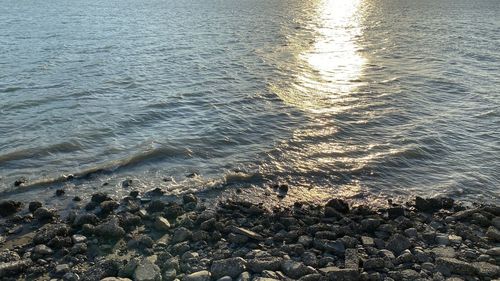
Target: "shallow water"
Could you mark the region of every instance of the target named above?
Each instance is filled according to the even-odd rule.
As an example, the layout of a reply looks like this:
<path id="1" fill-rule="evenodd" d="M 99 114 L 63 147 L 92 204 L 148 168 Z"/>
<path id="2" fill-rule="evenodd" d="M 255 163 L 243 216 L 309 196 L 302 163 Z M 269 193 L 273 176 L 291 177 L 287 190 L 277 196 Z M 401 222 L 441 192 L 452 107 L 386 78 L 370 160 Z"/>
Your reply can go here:
<path id="1" fill-rule="evenodd" d="M 297 198 L 313 200 L 333 195 L 368 200 L 425 195 L 444 195 L 466 200 L 500 201 L 500 91 L 500 2 L 493 0 L 448 0 L 430 1 L 392 0 L 234 1 L 230 0 L 146 1 L 38 1 L 4 1 L 0 7 L 0 188 L 3 197 L 15 197 L 29 200 L 34 197 L 52 197 L 54 189 L 64 186 L 71 193 L 86 195 L 99 189 L 120 193 L 129 192 L 121 187 L 121 180 L 132 178 L 134 188 L 162 187 L 170 193 L 215 189 L 223 193 L 236 187 L 263 186 L 277 182 L 288 183 Z M 29 179 L 24 187 L 15 187 L 12 182 L 21 177 Z M 65 181 L 63 175 L 74 174 L 77 179 Z"/>

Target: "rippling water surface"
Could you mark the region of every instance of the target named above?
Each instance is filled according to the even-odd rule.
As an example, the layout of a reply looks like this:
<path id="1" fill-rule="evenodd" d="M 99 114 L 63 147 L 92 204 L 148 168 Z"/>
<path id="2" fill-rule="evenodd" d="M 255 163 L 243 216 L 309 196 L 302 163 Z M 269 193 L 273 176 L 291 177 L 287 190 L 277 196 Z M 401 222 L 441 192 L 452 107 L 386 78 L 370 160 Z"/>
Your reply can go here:
<path id="1" fill-rule="evenodd" d="M 129 191 L 120 187 L 123 179 L 133 179 L 133 187 L 146 189 L 160 187 L 173 193 L 189 190 L 215 190 L 223 194 L 237 187 L 264 186 L 278 182 L 290 184 L 290 197 L 316 200 L 333 194 L 363 200 L 406 197 L 416 195 L 445 195 L 468 200 L 500 201 L 500 37 L 500 3 L 496 0 L 389 0 L 235 1 L 231 0 L 143 1 L 130 0 L 88 1 L 3 1 L 0 7 L 0 190 L 2 197 L 51 197 L 55 188 L 65 187 L 69 193 L 88 194 L 98 189 L 121 193 Z M 21 177 L 28 179 L 22 187 L 15 187 L 12 182 Z M 63 180 L 69 174 L 75 174 L 74 180 Z"/>

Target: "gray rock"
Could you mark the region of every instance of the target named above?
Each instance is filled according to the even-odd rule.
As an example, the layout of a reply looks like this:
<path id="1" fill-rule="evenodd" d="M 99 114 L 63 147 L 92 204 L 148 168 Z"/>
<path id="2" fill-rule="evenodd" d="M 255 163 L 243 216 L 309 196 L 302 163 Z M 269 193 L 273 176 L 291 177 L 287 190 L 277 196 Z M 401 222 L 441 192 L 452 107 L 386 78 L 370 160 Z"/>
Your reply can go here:
<path id="1" fill-rule="evenodd" d="M 57 264 L 54 270 L 57 276 L 62 276 L 68 272 L 70 271 L 70 266 L 67 264 Z"/>
<path id="2" fill-rule="evenodd" d="M 375 245 L 374 239 L 368 236 L 361 236 L 361 241 L 363 245 L 363 246 L 368 247 L 374 247 Z"/>
<path id="3" fill-rule="evenodd" d="M 192 235 L 192 232 L 186 228 L 184 227 L 179 227 L 174 230 L 172 237 L 172 243 L 177 243 L 185 241 L 190 239 Z"/>
<path id="4" fill-rule="evenodd" d="M 353 248 L 349 248 L 351 249 L 346 249 L 345 254 L 345 266 L 346 268 L 355 269 L 357 270 L 359 267 L 359 258 L 357 249 Z"/>
<path id="5" fill-rule="evenodd" d="M 481 277 L 485 277 L 494 278 L 499 276 L 500 274 L 500 267 L 496 265 L 486 262 L 474 262 L 472 264 L 478 273 Z"/>
<path id="6" fill-rule="evenodd" d="M 98 217 L 94 214 L 88 213 L 84 213 L 86 214 L 81 214 L 76 216 L 75 220 L 73 222 L 73 226 L 81 226 L 85 224 L 89 224 L 94 225 L 99 221 Z"/>
<path id="7" fill-rule="evenodd" d="M 87 237 L 83 235 L 76 234 L 72 236 L 72 239 L 73 243 L 77 244 L 78 243 L 83 243 L 87 241 Z"/>
<path id="8" fill-rule="evenodd" d="M 42 207 L 42 203 L 38 201 L 32 201 L 34 202 L 30 202 L 28 208 L 31 213 L 34 213 L 38 208 Z"/>
<path id="9" fill-rule="evenodd" d="M 23 271 L 31 265 L 31 260 L 27 259 L 23 260 L 21 260 L 5 262 L 0 263 L 0 277 L 8 277 L 16 274 Z"/>
<path id="10" fill-rule="evenodd" d="M 437 234 L 435 238 L 435 242 L 439 245 L 443 245 L 446 246 L 450 244 L 450 241 L 448 235 L 442 234 Z"/>
<path id="11" fill-rule="evenodd" d="M 233 279 L 229 276 L 225 276 L 220 278 L 216 281 L 232 281 Z"/>
<path id="12" fill-rule="evenodd" d="M 413 228 L 409 228 L 404 231 L 404 232 L 406 236 L 411 238 L 416 237 L 418 236 L 418 232 L 417 229 Z"/>
<path id="13" fill-rule="evenodd" d="M 487 237 L 492 240 L 496 242 L 500 242 L 500 229 L 499 231 L 496 227 L 490 226 L 487 231 L 486 234 Z"/>
<path id="14" fill-rule="evenodd" d="M 268 270 L 275 271 L 280 270 L 283 261 L 281 258 L 275 257 L 260 257 L 253 259 L 249 259 L 247 263 L 248 268 L 253 272 L 261 273 L 264 270 Z"/>
<path id="15" fill-rule="evenodd" d="M 160 268 L 149 259 L 148 258 L 144 258 L 144 259 L 140 261 L 135 270 L 134 275 L 134 280 L 137 281 L 161 281 L 162 279 Z"/>
<path id="16" fill-rule="evenodd" d="M 328 267 L 319 269 L 319 271 L 325 275 L 326 275 L 327 279 L 331 281 L 355 281 L 359 280 L 359 274 L 358 270 L 350 269 L 339 269 L 341 268 L 330 266 L 332 267 Z"/>
<path id="17" fill-rule="evenodd" d="M 204 271 L 200 271 L 190 274 L 187 275 L 181 280 L 186 281 L 210 281 L 211 276 L 209 271 L 203 270 Z"/>
<path id="18" fill-rule="evenodd" d="M 441 257 L 436 259 L 436 264 L 437 268 L 442 274 L 446 276 L 450 276 L 453 273 L 463 275 L 474 275 L 477 271 L 475 267 L 471 264 L 463 261 L 458 260 L 454 258 L 443 258 Z"/>
<path id="19" fill-rule="evenodd" d="M 300 278 L 299 277 L 299 281 L 317 281 L 321 280 L 322 276 L 321 274 L 317 273 L 313 274 L 311 274 L 305 275 Z"/>
<path id="20" fill-rule="evenodd" d="M 155 228 L 161 231 L 165 231 L 169 230 L 171 226 L 169 222 L 166 218 L 159 216 L 157 218 L 156 216 L 154 227 L 155 225 Z"/>
<path id="21" fill-rule="evenodd" d="M 169 269 L 165 271 L 162 276 L 163 276 L 163 281 L 171 281 L 175 280 L 175 279 L 177 275 L 177 271 L 174 269 Z"/>
<path id="22" fill-rule="evenodd" d="M 404 236 L 400 234 L 396 234 L 391 237 L 391 238 L 388 243 L 387 242 L 386 248 L 398 255 L 403 251 L 409 248 L 410 248 L 411 244 L 409 240 Z"/>
<path id="23" fill-rule="evenodd" d="M 401 279 L 404 280 L 417 280 L 419 277 L 420 279 L 420 274 L 416 271 L 412 269 L 405 269 L 400 272 Z"/>
<path id="24" fill-rule="evenodd" d="M 300 262 L 297 262 L 292 260 L 288 260 L 284 262 L 283 261 L 281 268 L 284 274 L 291 278 L 296 279 L 308 274 L 318 273 L 311 267 L 309 267 Z"/>
<path id="25" fill-rule="evenodd" d="M 107 277 L 100 280 L 101 281 L 132 281 L 132 280 L 128 278 L 114 277 Z"/>
<path id="26" fill-rule="evenodd" d="M 498 229 L 500 229 L 500 217 L 496 216 L 498 217 L 494 217 L 491 221 L 491 224 Z"/>
<path id="27" fill-rule="evenodd" d="M 53 250 L 47 246 L 43 244 L 41 244 L 36 246 L 35 245 L 33 252 L 36 254 L 41 255 L 39 256 L 49 255 L 53 253 Z"/>
<path id="28" fill-rule="evenodd" d="M 486 254 L 488 254 L 488 255 L 497 257 L 500 256 L 500 247 L 493 247 L 495 248 L 491 248 L 487 250 Z"/>
<path id="29" fill-rule="evenodd" d="M 251 275 L 250 273 L 245 271 L 246 272 L 241 273 L 239 277 L 235 280 L 240 281 L 250 281 L 251 279 Z"/>
<path id="30" fill-rule="evenodd" d="M 215 261 L 212 264 L 210 270 L 212 278 L 218 279 L 225 276 L 229 276 L 233 278 L 237 277 L 246 270 L 246 266 L 247 262 L 240 257 L 234 257 L 236 258 L 231 258 Z"/>

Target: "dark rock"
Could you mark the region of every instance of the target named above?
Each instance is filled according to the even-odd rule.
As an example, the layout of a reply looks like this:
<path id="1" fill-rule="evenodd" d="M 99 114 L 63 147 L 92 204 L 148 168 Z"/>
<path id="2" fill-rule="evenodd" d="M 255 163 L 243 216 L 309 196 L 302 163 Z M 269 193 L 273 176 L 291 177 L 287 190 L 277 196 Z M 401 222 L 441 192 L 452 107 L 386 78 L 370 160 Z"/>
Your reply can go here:
<path id="1" fill-rule="evenodd" d="M 392 207 L 387 210 L 389 219 L 393 219 L 397 218 L 401 216 L 405 216 L 405 209 L 402 207 Z"/>
<path id="2" fill-rule="evenodd" d="M 191 239 L 192 233 L 191 231 L 184 227 L 179 227 L 174 230 L 172 237 L 172 243 L 176 243 L 185 241 Z"/>
<path id="3" fill-rule="evenodd" d="M 94 214 L 89 213 L 85 213 L 83 214 L 77 215 L 74 220 L 72 225 L 75 227 L 77 227 L 81 226 L 85 224 L 89 224 L 94 225 L 99 221 L 98 217 Z"/>
<path id="4" fill-rule="evenodd" d="M 98 262 L 87 270 L 82 276 L 82 280 L 87 281 L 91 281 L 100 280 L 104 278 L 109 277 L 117 276 L 120 270 L 123 265 L 120 261 L 113 259 L 106 259 Z"/>
<path id="5" fill-rule="evenodd" d="M 332 241 L 324 239 L 314 239 L 313 244 L 316 249 L 322 250 L 333 253 L 334 254 L 343 255 L 345 251 L 345 246 L 340 240 Z"/>
<path id="6" fill-rule="evenodd" d="M 95 234 L 103 238 L 108 239 L 117 239 L 123 237 L 125 234 L 125 230 L 121 227 L 120 227 L 117 219 L 113 219 L 105 223 L 98 225 L 95 229 Z"/>
<path id="7" fill-rule="evenodd" d="M 34 213 L 38 208 L 42 207 L 42 203 L 38 201 L 32 201 L 34 202 L 30 202 L 28 208 L 31 213 Z"/>
<path id="8" fill-rule="evenodd" d="M 500 242 L 500 230 L 499 230 L 495 227 L 494 226 L 490 226 L 487 231 L 486 234 L 487 237 L 491 240 L 496 242 Z"/>
<path id="9" fill-rule="evenodd" d="M 163 212 L 166 206 L 166 203 L 163 202 L 158 200 L 153 200 L 146 209 L 147 209 L 147 211 L 152 213 L 159 212 Z"/>
<path id="10" fill-rule="evenodd" d="M 101 212 L 106 214 L 111 212 L 119 207 L 119 203 L 113 200 L 108 200 L 104 201 L 99 204 L 101 211 Z"/>
<path id="11" fill-rule="evenodd" d="M 105 193 L 100 192 L 98 193 L 93 194 L 91 198 L 91 202 L 93 202 L 99 204 L 105 201 L 108 201 L 113 199 L 110 197 Z"/>
<path id="12" fill-rule="evenodd" d="M 122 186 L 123 188 L 127 188 L 131 186 L 133 182 L 132 179 L 127 179 L 122 182 Z"/>
<path id="13" fill-rule="evenodd" d="M 404 236 L 400 234 L 394 234 L 388 242 L 386 246 L 386 248 L 398 255 L 403 251 L 409 248 L 410 248 L 411 244 L 409 240 Z"/>
<path id="14" fill-rule="evenodd" d="M 53 219 L 55 215 L 55 212 L 44 207 L 41 207 L 35 210 L 37 211 L 34 212 L 34 216 L 37 220 L 42 221 L 49 221 Z"/>
<path id="15" fill-rule="evenodd" d="M 17 187 L 18 187 L 25 184 L 26 182 L 27 184 L 27 179 L 24 177 L 22 177 L 18 179 L 14 182 L 14 186 Z"/>
<path id="16" fill-rule="evenodd" d="M 343 200 L 334 198 L 334 199 L 329 200 L 326 204 L 325 207 L 329 207 L 341 213 L 345 214 L 349 212 L 349 207 L 348 203 Z"/>
<path id="17" fill-rule="evenodd" d="M 0 216 L 4 217 L 9 216 L 14 214 L 20 210 L 22 206 L 22 203 L 20 202 L 15 201 L 11 200 L 0 201 Z"/>
<path id="18" fill-rule="evenodd" d="M 336 267 L 330 266 L 332 267 L 328 267 L 319 269 L 319 271 L 325 275 L 326 275 L 327 279 L 327 280 L 336 281 L 336 280 L 341 281 L 355 281 L 359 280 L 359 274 L 358 270 L 350 269 L 341 269 Z"/>
<path id="19" fill-rule="evenodd" d="M 258 257 L 251 259 L 249 259 L 247 265 L 249 269 L 253 272 L 260 273 L 265 270 L 267 270 L 276 271 L 281 269 L 281 265 L 283 261 L 283 259 L 282 258 L 274 257 L 268 256 L 270 257 Z"/>
<path id="20" fill-rule="evenodd" d="M 184 194 L 183 197 L 183 204 L 195 203 L 195 205 L 198 201 L 198 199 L 195 195 L 191 194 Z"/>
<path id="21" fill-rule="evenodd" d="M 82 201 L 81 197 L 77 196 L 76 195 L 73 199 L 73 201 L 78 202 Z"/>
<path id="22" fill-rule="evenodd" d="M 210 271 L 213 278 L 218 279 L 224 276 L 230 276 L 231 278 L 235 278 L 239 275 L 246 270 L 246 261 L 239 257 L 231 258 L 215 261 L 212 264 Z"/>
<path id="23" fill-rule="evenodd" d="M 33 239 L 33 243 L 36 245 L 37 244 L 46 244 L 50 242 L 50 241 L 58 236 L 64 237 L 68 236 L 71 230 L 67 225 L 63 224 L 46 224 L 41 228 L 37 231 Z"/>
<path id="24" fill-rule="evenodd" d="M 139 195 L 139 191 L 135 190 L 133 191 L 132 191 L 128 194 L 133 198 L 137 198 Z"/>
<path id="25" fill-rule="evenodd" d="M 0 278 L 7 277 L 11 277 L 14 279 L 13 277 L 27 269 L 32 263 L 30 259 L 26 259 L 22 260 L 8 262 L 0 263 Z"/>
<path id="26" fill-rule="evenodd" d="M 366 260 L 365 260 L 363 264 L 363 268 L 366 270 L 379 270 L 384 268 L 385 266 L 385 260 L 382 258 L 370 258 Z"/>
<path id="27" fill-rule="evenodd" d="M 64 195 L 65 193 L 66 192 L 62 189 L 57 189 L 55 193 L 55 195 L 59 197 L 60 196 Z"/>
<path id="28" fill-rule="evenodd" d="M 417 210 L 424 212 L 434 212 L 438 210 L 443 208 L 445 209 L 449 209 L 453 207 L 454 203 L 453 199 L 449 198 L 425 198 L 419 197 L 417 196 L 415 200 L 415 206 Z"/>

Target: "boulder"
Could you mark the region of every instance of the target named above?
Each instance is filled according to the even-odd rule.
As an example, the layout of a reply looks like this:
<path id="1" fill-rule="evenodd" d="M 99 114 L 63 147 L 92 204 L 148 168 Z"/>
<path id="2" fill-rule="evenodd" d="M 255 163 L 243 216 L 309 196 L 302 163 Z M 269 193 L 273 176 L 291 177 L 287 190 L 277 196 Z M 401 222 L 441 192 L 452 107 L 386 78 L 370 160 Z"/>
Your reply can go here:
<path id="1" fill-rule="evenodd" d="M 402 254 L 400 253 L 407 249 L 410 248 L 411 244 L 409 240 L 404 236 L 400 234 L 396 234 L 391 237 L 386 246 L 386 248 L 390 250 L 396 254 L 397 255 Z"/>
<path id="2" fill-rule="evenodd" d="M 334 198 L 335 199 L 331 199 L 326 203 L 325 207 L 328 207 L 333 209 L 341 213 L 345 214 L 349 212 L 349 206 L 347 202 L 343 200 Z"/>
<path id="3" fill-rule="evenodd" d="M 162 279 L 160 268 L 149 259 L 148 258 L 144 258 L 144 259 L 140 261 L 136 268 L 134 272 L 134 280 L 137 281 L 161 281 Z"/>

